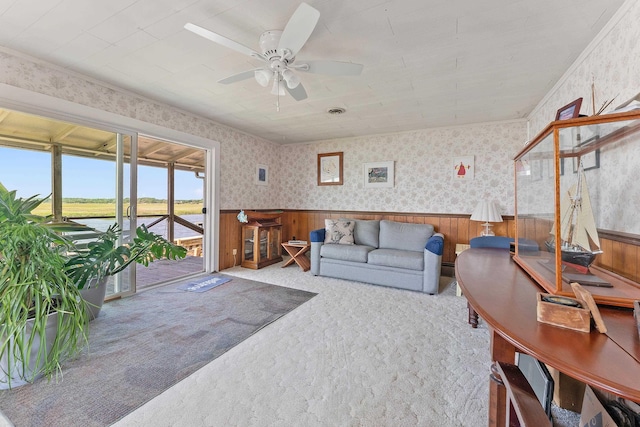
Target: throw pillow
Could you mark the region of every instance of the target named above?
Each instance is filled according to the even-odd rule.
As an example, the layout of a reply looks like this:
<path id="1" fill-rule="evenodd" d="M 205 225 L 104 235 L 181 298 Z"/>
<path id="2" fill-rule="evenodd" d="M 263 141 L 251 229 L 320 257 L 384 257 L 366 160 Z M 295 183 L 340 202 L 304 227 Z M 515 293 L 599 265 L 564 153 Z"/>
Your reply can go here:
<path id="1" fill-rule="evenodd" d="M 354 232 L 355 222 L 351 220 L 341 220 L 325 219 L 325 243 L 332 244 L 345 244 L 354 245 Z"/>

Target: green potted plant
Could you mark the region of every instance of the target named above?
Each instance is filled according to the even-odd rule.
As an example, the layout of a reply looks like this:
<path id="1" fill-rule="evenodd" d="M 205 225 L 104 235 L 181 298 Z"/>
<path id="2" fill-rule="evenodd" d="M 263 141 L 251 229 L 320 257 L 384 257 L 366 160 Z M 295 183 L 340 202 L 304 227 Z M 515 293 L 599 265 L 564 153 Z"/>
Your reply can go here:
<path id="1" fill-rule="evenodd" d="M 8 191 L 0 182 L 0 389 L 10 388 L 30 382 L 43 374 L 50 378 L 59 369 L 63 360 L 78 353 L 85 343 L 88 318 L 77 286 L 65 270 L 67 259 L 65 255 L 72 245 L 67 239 L 55 233 L 53 229 L 46 225 L 47 218 L 32 214 L 33 210 L 45 200 L 35 196 L 25 199 L 16 197 L 16 191 Z"/>
<path id="2" fill-rule="evenodd" d="M 173 244 L 157 234 L 148 231 L 145 226 L 138 227 L 132 242 L 118 246 L 121 231 L 115 224 L 84 248 L 74 244 L 72 237 L 74 231 L 85 231 L 89 228 L 81 224 L 48 222 L 49 218 L 31 213 L 47 198 L 39 199 L 35 195 L 26 199 L 16 197 L 16 191 L 8 191 L 0 182 L 0 389 L 15 387 L 30 382 L 43 375 L 49 378 L 60 369 L 62 361 L 77 354 L 87 341 L 88 320 L 97 316 L 104 299 L 106 278 L 122 271 L 134 262 L 147 266 L 155 260 L 162 258 L 176 259 L 185 257 L 187 252 L 185 248 Z M 98 292 L 98 297 L 84 295 L 86 288 Z"/>
<path id="3" fill-rule="evenodd" d="M 115 224 L 111 226 L 94 241 L 90 242 L 85 249 L 78 249 L 76 254 L 70 257 L 66 263 L 67 274 L 81 291 L 83 298 L 87 303 L 90 321 L 98 316 L 104 300 L 106 289 L 106 282 L 109 277 L 122 271 L 134 262 L 146 266 L 153 261 L 164 258 L 171 259 L 180 259 L 186 256 L 187 250 L 168 241 L 161 236 L 147 230 L 145 225 L 138 227 L 132 241 L 124 245 L 117 245 L 122 230 Z"/>

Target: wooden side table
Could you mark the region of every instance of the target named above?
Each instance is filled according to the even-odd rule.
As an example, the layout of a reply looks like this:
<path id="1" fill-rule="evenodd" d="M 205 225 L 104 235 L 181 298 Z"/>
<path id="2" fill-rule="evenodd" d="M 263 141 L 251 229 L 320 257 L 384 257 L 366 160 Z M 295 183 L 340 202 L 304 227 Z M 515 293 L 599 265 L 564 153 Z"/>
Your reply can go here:
<path id="1" fill-rule="evenodd" d="M 311 248 L 310 244 L 295 244 L 283 243 L 281 244 L 285 251 L 292 257 L 283 264 L 282 268 L 292 264 L 294 262 L 305 272 L 310 269 L 310 261 L 306 254 Z"/>

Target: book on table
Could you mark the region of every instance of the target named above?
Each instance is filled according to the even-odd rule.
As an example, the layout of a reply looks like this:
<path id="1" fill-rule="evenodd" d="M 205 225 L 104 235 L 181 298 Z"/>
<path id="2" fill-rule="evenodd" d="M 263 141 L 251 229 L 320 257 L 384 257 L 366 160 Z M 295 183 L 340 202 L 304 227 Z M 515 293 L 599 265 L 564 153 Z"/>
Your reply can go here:
<path id="1" fill-rule="evenodd" d="M 288 243 L 290 245 L 306 245 L 309 243 L 305 240 L 289 240 Z"/>

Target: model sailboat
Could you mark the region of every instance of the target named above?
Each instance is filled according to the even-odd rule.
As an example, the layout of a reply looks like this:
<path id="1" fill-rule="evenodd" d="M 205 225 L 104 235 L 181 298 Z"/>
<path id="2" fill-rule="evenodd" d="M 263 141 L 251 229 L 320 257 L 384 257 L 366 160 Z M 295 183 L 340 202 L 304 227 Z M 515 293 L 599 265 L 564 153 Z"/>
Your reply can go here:
<path id="1" fill-rule="evenodd" d="M 592 264 L 597 254 L 602 253 L 590 201 L 589 194 L 581 160 L 577 171 L 578 181 L 567 192 L 561 200 L 560 223 L 561 255 L 563 262 L 588 267 Z M 557 230 L 555 222 L 551 232 L 552 236 L 546 243 L 547 249 L 551 252 L 555 252 L 555 237 Z"/>

